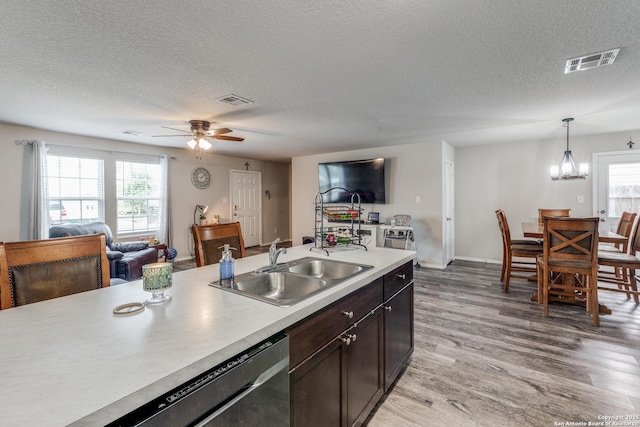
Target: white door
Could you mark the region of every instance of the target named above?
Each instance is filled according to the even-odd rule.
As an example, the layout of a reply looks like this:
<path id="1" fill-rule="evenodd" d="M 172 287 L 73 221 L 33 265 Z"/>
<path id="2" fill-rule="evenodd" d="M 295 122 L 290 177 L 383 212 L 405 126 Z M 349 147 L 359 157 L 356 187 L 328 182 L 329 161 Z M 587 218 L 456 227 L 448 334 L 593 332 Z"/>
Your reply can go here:
<path id="1" fill-rule="evenodd" d="M 594 180 L 594 216 L 600 217 L 601 227 L 614 232 L 623 211 L 639 212 L 640 206 L 640 154 L 636 150 L 627 152 L 594 153 L 594 169 L 595 173 Z"/>
<path id="2" fill-rule="evenodd" d="M 444 237 L 443 241 L 444 245 L 444 264 L 447 265 L 454 260 L 455 249 L 454 228 L 454 164 L 449 161 L 445 161 L 444 192 L 444 222 L 443 227 Z"/>
<path id="3" fill-rule="evenodd" d="M 261 172 L 231 170 L 231 215 L 232 221 L 240 222 L 244 241 L 246 247 L 256 246 L 261 244 L 261 200 L 259 196 L 261 192 Z"/>

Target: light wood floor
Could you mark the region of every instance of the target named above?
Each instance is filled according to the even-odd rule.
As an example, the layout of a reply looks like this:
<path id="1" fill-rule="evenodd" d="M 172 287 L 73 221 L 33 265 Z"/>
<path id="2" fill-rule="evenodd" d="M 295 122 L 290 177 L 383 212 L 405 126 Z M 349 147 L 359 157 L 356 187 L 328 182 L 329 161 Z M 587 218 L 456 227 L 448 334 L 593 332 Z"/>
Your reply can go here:
<path id="1" fill-rule="evenodd" d="M 536 284 L 519 279 L 512 280 L 509 294 L 504 293 L 499 278 L 499 266 L 480 263 L 455 261 L 445 271 L 423 268 L 415 268 L 415 350 L 410 364 L 385 400 L 380 403 L 368 423 L 368 427 L 434 426 L 543 426 L 580 425 L 571 423 L 604 421 L 603 416 L 629 416 L 637 418 L 616 421 L 640 427 L 640 390 L 640 309 L 623 294 L 600 291 L 599 298 L 613 311 L 612 315 L 602 315 L 600 328 L 592 326 L 591 317 L 581 308 L 558 304 L 550 305 L 548 318 L 542 318 L 542 306 L 529 300 Z"/>

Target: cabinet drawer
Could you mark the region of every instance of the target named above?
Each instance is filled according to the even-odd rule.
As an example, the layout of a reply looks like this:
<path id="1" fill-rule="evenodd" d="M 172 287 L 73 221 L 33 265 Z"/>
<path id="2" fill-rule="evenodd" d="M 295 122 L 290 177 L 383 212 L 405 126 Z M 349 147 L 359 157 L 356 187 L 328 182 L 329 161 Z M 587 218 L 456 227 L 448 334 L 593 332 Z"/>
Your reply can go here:
<path id="1" fill-rule="evenodd" d="M 372 283 L 337 301 L 330 306 L 312 315 L 286 330 L 290 338 L 290 367 L 292 368 L 319 349 L 383 302 L 382 278 L 378 278 Z"/>
<path id="2" fill-rule="evenodd" d="M 384 277 L 384 288 L 383 297 L 385 301 L 401 289 L 407 284 L 413 280 L 413 263 L 410 261 L 388 273 Z"/>

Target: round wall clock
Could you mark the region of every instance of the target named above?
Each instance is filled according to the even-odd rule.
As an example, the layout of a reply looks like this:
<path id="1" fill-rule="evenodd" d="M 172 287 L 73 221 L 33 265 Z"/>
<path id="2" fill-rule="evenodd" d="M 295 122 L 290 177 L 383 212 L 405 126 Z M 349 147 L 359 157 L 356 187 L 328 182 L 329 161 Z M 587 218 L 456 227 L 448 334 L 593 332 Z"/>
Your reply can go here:
<path id="1" fill-rule="evenodd" d="M 203 167 L 199 167 L 194 169 L 192 173 L 191 178 L 193 185 L 197 187 L 202 189 L 206 188 L 210 185 L 211 181 L 211 177 L 209 171 Z"/>

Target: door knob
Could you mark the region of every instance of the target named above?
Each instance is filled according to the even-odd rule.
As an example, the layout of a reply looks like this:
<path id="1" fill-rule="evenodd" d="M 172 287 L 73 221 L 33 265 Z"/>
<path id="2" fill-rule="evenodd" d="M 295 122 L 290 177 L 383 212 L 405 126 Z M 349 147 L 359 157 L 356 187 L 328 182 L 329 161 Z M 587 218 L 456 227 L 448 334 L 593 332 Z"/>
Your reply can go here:
<path id="1" fill-rule="evenodd" d="M 342 314 L 349 318 L 353 318 L 354 314 L 353 311 L 348 311 L 350 312 L 344 311 L 342 311 Z"/>
<path id="2" fill-rule="evenodd" d="M 604 210 L 600 210 L 601 215 L 602 214 L 605 214 L 606 212 L 606 210 L 602 209 Z"/>

